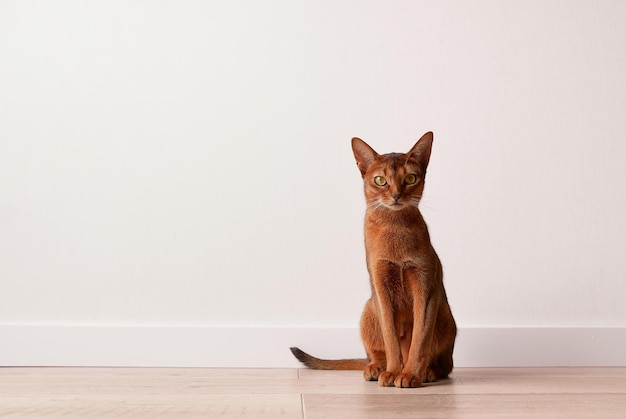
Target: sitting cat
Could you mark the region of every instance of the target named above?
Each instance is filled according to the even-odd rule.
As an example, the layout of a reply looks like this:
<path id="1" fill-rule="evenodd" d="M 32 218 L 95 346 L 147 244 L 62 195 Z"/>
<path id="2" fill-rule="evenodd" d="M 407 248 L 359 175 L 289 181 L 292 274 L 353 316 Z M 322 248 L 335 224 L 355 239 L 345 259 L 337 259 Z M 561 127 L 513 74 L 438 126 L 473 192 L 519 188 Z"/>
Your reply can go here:
<path id="1" fill-rule="evenodd" d="M 365 380 L 378 380 L 380 386 L 419 387 L 424 383 L 447 377 L 453 368 L 452 356 L 456 334 L 456 326 L 444 288 L 441 262 L 431 244 L 427 227 L 418 207 L 424 188 L 424 182 L 432 148 L 433 134 L 428 131 L 406 154 L 394 153 L 380 155 L 359 138 L 352 138 L 352 149 L 363 180 L 367 206 L 364 225 L 366 256 L 372 295 L 365 305 L 360 324 L 361 337 L 367 354 L 367 359 L 326 360 L 318 359 L 296 348 L 291 348 L 292 353 L 308 367 L 316 369 L 363 369 Z"/>

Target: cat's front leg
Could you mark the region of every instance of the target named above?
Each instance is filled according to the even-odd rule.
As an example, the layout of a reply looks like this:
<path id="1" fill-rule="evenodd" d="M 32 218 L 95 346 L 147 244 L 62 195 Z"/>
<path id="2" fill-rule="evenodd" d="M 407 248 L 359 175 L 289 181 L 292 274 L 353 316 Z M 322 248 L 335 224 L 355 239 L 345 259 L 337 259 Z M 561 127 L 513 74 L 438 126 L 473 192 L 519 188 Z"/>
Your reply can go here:
<path id="1" fill-rule="evenodd" d="M 381 330 L 386 358 L 386 370 L 380 373 L 378 377 L 379 386 L 393 386 L 397 376 L 401 373 L 403 365 L 399 339 L 396 329 L 394 320 L 393 305 L 394 292 L 396 285 L 401 283 L 402 279 L 402 274 L 400 266 L 389 261 L 383 260 L 376 262 L 372 274 L 372 281 L 377 303 L 377 315 Z"/>
<path id="2" fill-rule="evenodd" d="M 427 381 L 426 372 L 433 348 L 432 343 L 435 325 L 439 308 L 439 301 L 436 289 L 432 285 L 433 280 L 429 278 L 430 273 L 413 267 L 407 269 L 403 272 L 405 283 L 414 297 L 413 302 L 413 332 L 407 359 L 401 372 L 394 381 L 395 387 L 408 388 L 420 387 L 424 381 Z"/>

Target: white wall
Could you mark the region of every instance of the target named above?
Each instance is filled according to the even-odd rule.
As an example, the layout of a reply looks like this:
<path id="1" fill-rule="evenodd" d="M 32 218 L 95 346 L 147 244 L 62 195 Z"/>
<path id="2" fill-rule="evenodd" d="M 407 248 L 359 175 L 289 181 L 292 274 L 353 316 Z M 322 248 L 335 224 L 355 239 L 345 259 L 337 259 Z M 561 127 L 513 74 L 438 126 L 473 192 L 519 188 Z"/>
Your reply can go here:
<path id="1" fill-rule="evenodd" d="M 626 326 L 626 259 L 626 161 L 626 5 L 623 1 L 435 2 L 401 1 L 162 1 L 4 1 L 0 5 L 0 324 L 256 326 L 355 326 L 369 291 L 362 246 L 363 197 L 349 139 L 359 135 L 380 152 L 407 151 L 425 130 L 435 131 L 435 141 L 423 210 L 444 266 L 448 294 L 459 326 Z"/>

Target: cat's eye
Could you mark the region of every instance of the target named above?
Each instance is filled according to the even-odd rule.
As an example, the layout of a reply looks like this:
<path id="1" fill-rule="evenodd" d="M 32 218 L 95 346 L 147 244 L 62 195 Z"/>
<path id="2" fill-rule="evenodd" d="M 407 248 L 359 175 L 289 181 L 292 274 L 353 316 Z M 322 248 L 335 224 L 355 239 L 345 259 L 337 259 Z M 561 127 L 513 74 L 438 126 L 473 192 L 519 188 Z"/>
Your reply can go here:
<path id="1" fill-rule="evenodd" d="M 384 177 L 380 176 L 376 176 L 375 178 L 374 176 L 374 181 L 376 185 L 381 186 L 385 186 L 387 183 L 386 179 Z"/>
<path id="2" fill-rule="evenodd" d="M 411 185 L 416 183 L 417 181 L 418 180 L 416 175 L 414 174 L 410 174 L 405 177 L 404 182 L 407 185 Z"/>

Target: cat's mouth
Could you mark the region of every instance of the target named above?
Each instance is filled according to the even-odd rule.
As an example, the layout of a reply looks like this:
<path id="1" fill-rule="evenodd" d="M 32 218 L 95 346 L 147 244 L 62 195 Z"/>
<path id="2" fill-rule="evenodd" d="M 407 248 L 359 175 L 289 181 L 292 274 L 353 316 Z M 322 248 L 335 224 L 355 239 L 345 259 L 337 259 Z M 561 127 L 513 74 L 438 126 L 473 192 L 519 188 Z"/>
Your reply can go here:
<path id="1" fill-rule="evenodd" d="M 388 204 L 386 204 L 386 207 L 393 210 L 399 210 L 405 207 L 405 205 L 404 204 L 397 201 L 395 201 Z"/>

